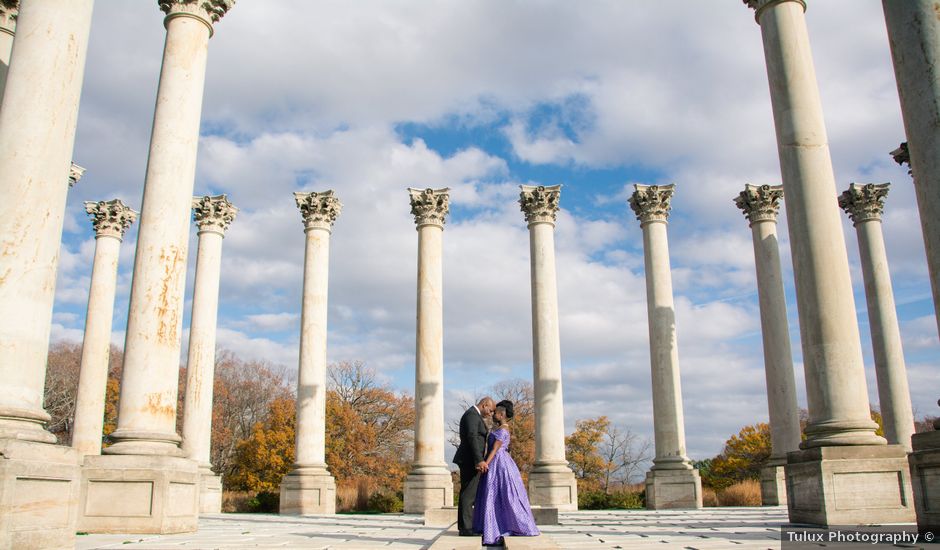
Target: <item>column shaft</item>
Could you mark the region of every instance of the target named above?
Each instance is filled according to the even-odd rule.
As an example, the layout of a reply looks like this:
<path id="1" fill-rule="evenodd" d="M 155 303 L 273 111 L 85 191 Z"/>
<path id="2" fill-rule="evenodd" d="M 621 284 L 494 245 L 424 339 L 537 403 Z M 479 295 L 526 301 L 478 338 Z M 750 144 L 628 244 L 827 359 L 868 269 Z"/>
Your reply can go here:
<path id="1" fill-rule="evenodd" d="M 786 453 L 798 450 L 801 437 L 796 388 L 793 367 L 785 297 L 775 220 L 752 222 L 752 230 L 757 278 L 768 403 L 772 448 L 771 461 L 785 463 Z"/>
<path id="2" fill-rule="evenodd" d="M 533 363 L 536 434 L 535 463 L 533 467 L 566 465 L 564 431 L 564 416 L 561 369 L 560 339 L 554 242 L 554 227 L 551 223 L 530 223 L 531 294 L 532 298 Z"/>
<path id="3" fill-rule="evenodd" d="M 296 460 L 297 466 L 325 468 L 325 414 L 326 400 L 328 265 L 330 231 L 320 228 L 311 228 L 306 231 L 306 240 L 301 328 L 301 341 L 297 406 Z"/>
<path id="4" fill-rule="evenodd" d="M 675 312 L 668 247 L 667 231 L 665 222 L 654 221 L 643 224 L 644 253 L 648 307 L 649 330 L 653 399 L 655 446 L 654 469 L 690 469 L 686 450 L 679 369 Z"/>
<path id="5" fill-rule="evenodd" d="M 834 180 L 821 105 L 801 1 L 790 0 L 777 3 L 760 1 L 759 16 L 773 108 L 783 185 L 786 193 L 788 223 L 792 250 L 810 420 L 806 430 L 807 440 L 800 445 L 806 448 L 837 444 L 883 444 L 884 440 L 873 433 L 877 426 L 870 420 L 867 393 L 846 248 L 842 236 Z"/>
<path id="6" fill-rule="evenodd" d="M 97 237 L 82 349 L 81 366 L 71 445 L 83 456 L 100 454 L 103 433 L 105 398 L 109 366 L 113 312 L 116 290 L 118 264 L 121 238 L 109 235 Z"/>
<path id="7" fill-rule="evenodd" d="M 418 227 L 417 331 L 416 336 L 415 400 L 416 405 L 415 456 L 412 471 L 430 469 L 436 472 L 447 469 L 444 454 L 444 389 L 443 360 L 443 298 L 442 245 L 443 227 L 428 224 Z"/>
<path id="8" fill-rule="evenodd" d="M 120 402 L 118 428 L 111 436 L 119 441 L 106 451 L 111 453 L 180 455 L 176 430 L 177 384 L 181 338 L 184 290 L 189 232 L 189 215 L 193 191 L 202 99 L 210 28 L 200 18 L 178 16 L 166 19 L 167 32 L 145 183 L 131 294 Z"/>
<path id="9" fill-rule="evenodd" d="M 858 237 L 867 304 L 880 406 L 885 436 L 889 444 L 901 444 L 909 453 L 911 450 L 911 437 L 914 432 L 914 420 L 900 332 L 881 224 L 878 220 L 858 222 L 856 228 Z"/>
<path id="10" fill-rule="evenodd" d="M 3 92 L 6 83 L 15 31 L 16 26 L 15 19 L 17 12 L 17 8 L 9 8 L 0 3 L 0 104 L 2 104 Z"/>
<path id="11" fill-rule="evenodd" d="M 0 379 L 4 382 L 0 396 L 0 436 L 54 443 L 55 437 L 41 429 L 49 417 L 42 408 L 46 364 L 59 251 L 61 240 L 69 171 L 93 5 L 93 0 L 60 0 L 26 3 L 19 12 L 18 29 L 0 111 L 0 214 L 0 312 Z"/>
<path id="12" fill-rule="evenodd" d="M 901 108 L 910 154 L 910 161 L 926 252 L 936 318 L 940 328 L 940 135 L 936 128 L 940 113 L 940 80 L 937 75 L 940 70 L 940 21 L 937 17 L 935 2 L 928 0 L 882 0 L 900 100 Z"/>

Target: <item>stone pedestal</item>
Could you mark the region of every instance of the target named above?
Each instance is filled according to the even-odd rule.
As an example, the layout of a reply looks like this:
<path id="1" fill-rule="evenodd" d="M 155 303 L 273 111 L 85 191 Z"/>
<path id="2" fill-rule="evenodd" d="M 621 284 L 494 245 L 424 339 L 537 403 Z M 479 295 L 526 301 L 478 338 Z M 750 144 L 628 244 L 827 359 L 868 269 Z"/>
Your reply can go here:
<path id="1" fill-rule="evenodd" d="M 901 445 L 872 445 L 868 446 L 836 446 L 820 447 L 789 453 L 786 468 L 786 476 L 789 518 L 791 522 L 828 526 L 837 525 L 912 523 L 915 517 L 906 450 Z"/>
<path id="2" fill-rule="evenodd" d="M 12 439 L 0 439 L 0 549 L 9 550 L 32 548 L 73 548 L 75 543 L 75 528 L 78 503 L 80 470 L 78 453 L 72 448 Z"/>
<path id="3" fill-rule="evenodd" d="M 85 457 L 81 475 L 81 507 L 79 511 L 78 530 L 97 533 L 135 533 L 162 534 L 191 532 L 197 530 L 200 477 L 196 463 L 188 459 L 158 455 L 120 455 L 100 456 L 90 455 Z"/>
<path id="4" fill-rule="evenodd" d="M 279 513 L 283 515 L 312 515 L 335 514 L 336 491 L 335 480 L 325 468 L 296 468 L 283 478 L 280 487 Z"/>
<path id="5" fill-rule="evenodd" d="M 414 459 L 404 485 L 404 513 L 422 513 L 429 508 L 440 508 L 453 505 L 453 482 L 445 458 L 443 330 L 443 291 L 442 240 L 445 221 L 449 208 L 449 189 L 417 189 L 409 188 L 411 211 L 414 216 L 418 234 L 417 307 L 415 377 L 415 420 Z"/>
<path id="6" fill-rule="evenodd" d="M 222 510 L 222 491 L 223 489 L 221 476 L 215 474 L 210 470 L 207 472 L 199 468 L 200 481 L 199 490 L 199 514 L 220 514 Z"/>
<path id="7" fill-rule="evenodd" d="M 653 469 L 646 474 L 646 507 L 651 510 L 668 509 L 679 509 L 702 508 L 703 504 L 702 499 L 701 480 L 698 471 L 694 469 L 671 470 L 661 469 Z"/>
<path id="8" fill-rule="evenodd" d="M 577 510 L 577 486 L 574 474 L 569 468 L 565 453 L 564 415 L 560 347 L 560 336 L 554 238 L 556 215 L 559 208 L 561 186 L 537 186 L 521 185 L 520 205 L 529 229 L 532 312 L 534 404 L 535 410 L 535 460 L 529 476 L 529 499 L 532 504 L 568 511 Z"/>
<path id="9" fill-rule="evenodd" d="M 921 532 L 927 531 L 940 532 L 940 430 L 912 435 L 913 452 L 908 457 L 918 528 Z"/>
<path id="10" fill-rule="evenodd" d="M 786 505 L 787 501 L 785 471 L 785 460 L 783 464 L 775 465 L 768 465 L 761 469 L 760 474 L 761 499 L 762 505 L 769 506 Z"/>

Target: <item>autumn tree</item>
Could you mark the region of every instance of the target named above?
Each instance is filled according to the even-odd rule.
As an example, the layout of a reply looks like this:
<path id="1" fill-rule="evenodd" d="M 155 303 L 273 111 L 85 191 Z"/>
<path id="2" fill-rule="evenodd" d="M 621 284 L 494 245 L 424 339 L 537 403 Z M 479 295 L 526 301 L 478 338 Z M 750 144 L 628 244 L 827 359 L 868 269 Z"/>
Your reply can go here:
<path id="1" fill-rule="evenodd" d="M 566 450 L 566 456 L 577 480 L 579 491 L 598 490 L 601 486 L 601 481 L 605 476 L 607 469 L 604 459 L 600 454 L 599 448 L 610 425 L 609 420 L 605 415 L 597 418 L 577 421 L 575 431 L 565 438 Z"/>
<path id="2" fill-rule="evenodd" d="M 271 401 L 264 420 L 256 423 L 247 438 L 237 442 L 229 473 L 226 477 L 226 485 L 232 489 L 256 492 L 278 492 L 282 478 L 289 472 L 294 461 L 295 451 L 295 434 L 296 418 L 295 399 L 291 396 L 280 396 Z"/>
<path id="3" fill-rule="evenodd" d="M 599 453 L 604 463 L 604 475 L 601 481 L 601 488 L 608 494 L 616 483 L 623 486 L 633 482 L 645 469 L 647 464 L 652 458 L 651 441 L 647 438 L 643 438 L 628 429 L 624 430 L 609 422 L 603 439 L 599 447 Z"/>
<path id="4" fill-rule="evenodd" d="M 760 470 L 766 463 L 771 453 L 770 429 L 768 423 L 759 423 L 754 425 L 747 425 L 725 442 L 722 452 L 711 460 L 708 475 L 703 481 L 707 485 L 716 489 L 723 489 L 737 482 L 747 479 L 760 480 Z"/>
<path id="5" fill-rule="evenodd" d="M 48 354 L 44 392 L 44 408 L 51 418 L 45 429 L 57 436 L 59 443 L 66 445 L 70 443 L 76 403 L 77 389 L 80 369 L 82 345 L 64 341 L 51 344 Z"/>

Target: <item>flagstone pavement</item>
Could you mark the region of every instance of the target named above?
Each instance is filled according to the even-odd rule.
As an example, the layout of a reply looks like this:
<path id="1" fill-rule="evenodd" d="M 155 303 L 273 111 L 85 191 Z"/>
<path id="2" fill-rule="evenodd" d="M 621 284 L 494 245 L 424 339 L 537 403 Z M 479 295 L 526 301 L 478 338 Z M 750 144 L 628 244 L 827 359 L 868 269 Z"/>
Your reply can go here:
<path id="1" fill-rule="evenodd" d="M 453 528 L 425 527 L 421 516 L 397 514 L 300 517 L 254 514 L 224 514 L 206 516 L 200 519 L 198 533 L 174 535 L 81 535 L 77 537 L 76 550 L 124 548 L 183 549 L 301 548 L 306 549 L 393 549 L 476 550 L 481 548 L 479 539 L 455 536 Z M 735 548 L 743 550 L 780 549 L 780 527 L 787 524 L 786 507 L 757 507 L 692 510 L 647 511 L 584 511 L 561 513 L 559 525 L 540 526 L 543 534 L 538 541 L 521 537 L 507 539 L 506 548 L 615 549 L 684 549 L 695 550 Z"/>

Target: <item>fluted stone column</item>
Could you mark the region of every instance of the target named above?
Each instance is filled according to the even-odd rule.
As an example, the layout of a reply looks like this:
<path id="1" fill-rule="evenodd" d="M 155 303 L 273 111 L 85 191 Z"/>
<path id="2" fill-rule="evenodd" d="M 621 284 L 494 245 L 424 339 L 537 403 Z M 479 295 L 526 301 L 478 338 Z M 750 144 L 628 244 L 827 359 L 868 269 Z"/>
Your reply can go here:
<path id="1" fill-rule="evenodd" d="M 66 547 L 74 545 L 76 501 L 78 490 L 78 454 L 69 447 L 49 445 L 56 438 L 42 427 L 51 418 L 43 409 L 43 393 L 58 261 L 68 186 L 64 185 L 72 153 L 93 5 L 93 0 L 48 0 L 27 2 L 18 10 L 17 29 L 0 107 L 0 313 L 0 477 L 0 548 Z M 3 1 L 3 8 L 10 9 L 14 3 Z"/>
<path id="2" fill-rule="evenodd" d="M 96 244 L 85 326 L 71 445 L 81 456 L 101 454 L 106 392 L 110 354 L 112 325 L 120 247 L 125 231 L 137 219 L 137 213 L 118 199 L 108 201 L 84 202 L 85 208 L 91 219 L 96 235 Z"/>
<path id="3" fill-rule="evenodd" d="M 839 198 L 840 207 L 849 215 L 856 229 L 858 240 L 867 304 L 880 406 L 883 421 L 885 437 L 889 444 L 900 444 L 910 453 L 911 448 L 910 439 L 914 432 L 914 420 L 900 332 L 881 224 L 884 201 L 890 184 L 853 184 Z"/>
<path id="4" fill-rule="evenodd" d="M 940 117 L 940 80 L 935 76 L 940 68 L 940 22 L 938 18 L 936 2 L 929 0 L 882 0 L 900 100 L 901 111 L 909 147 L 909 161 L 914 182 L 929 271 L 937 323 L 940 329 L 940 136 L 936 122 Z"/>
<path id="5" fill-rule="evenodd" d="M 807 451 L 789 454 L 787 468 L 789 517 L 792 522 L 829 525 L 877 522 L 910 521 L 913 517 L 909 499 L 900 497 L 909 493 L 903 447 L 885 447 L 885 440 L 874 434 L 877 426 L 871 419 L 846 248 L 841 229 L 834 178 L 804 14 L 806 3 L 802 0 L 744 0 L 754 10 L 761 29 L 776 131 L 783 186 L 787 197 L 787 213 L 794 270 L 809 415 L 801 448 Z M 880 488 L 874 496 L 857 494 L 846 484 L 836 482 L 834 467 L 841 472 L 856 472 L 857 482 Z M 876 462 L 880 473 L 871 469 Z M 897 472 L 886 476 L 883 471 Z"/>
<path id="6" fill-rule="evenodd" d="M 295 463 L 291 472 L 283 478 L 280 488 L 280 513 L 287 515 L 335 514 L 335 481 L 327 468 L 325 457 L 325 436 L 326 400 L 328 284 L 330 238 L 332 227 L 341 211 L 342 205 L 331 190 L 322 192 L 294 193 L 297 205 L 303 217 L 306 238 L 297 401 Z"/>
<path id="7" fill-rule="evenodd" d="M 182 448 L 186 457 L 198 463 L 200 475 L 199 513 L 221 514 L 222 498 L 222 477 L 213 473 L 210 459 L 217 318 L 218 309 L 222 243 L 225 231 L 234 219 L 238 209 L 231 204 L 225 195 L 193 197 L 193 216 L 198 229 L 198 242 L 187 367 L 187 382 L 184 397 L 184 417 L 182 435 Z"/>
<path id="8" fill-rule="evenodd" d="M 759 300 L 772 451 L 766 466 L 761 471 L 762 505 L 787 504 L 784 467 L 788 452 L 798 450 L 801 437 L 798 408 L 785 297 L 777 234 L 777 218 L 780 201 L 783 197 L 783 186 L 754 186 L 748 184 L 735 200 L 736 205 L 744 212 L 752 231 Z"/>
<path id="9" fill-rule="evenodd" d="M 675 184 L 661 186 L 634 185 L 635 191 L 628 201 L 642 227 L 647 292 L 653 401 L 655 459 L 646 479 L 646 504 L 649 509 L 702 508 L 702 497 L 700 476 L 687 455 L 678 356 L 676 321 L 667 236 L 667 222 Z"/>
<path id="10" fill-rule="evenodd" d="M 87 457 L 83 471 L 83 514 L 79 519 L 80 529 L 91 532 L 164 533 L 195 531 L 197 525 L 199 477 L 196 462 L 184 458 L 176 428 L 177 393 L 189 227 L 203 91 L 209 41 L 214 25 L 234 4 L 234 0 L 158 0 L 158 5 L 165 14 L 166 37 L 145 181 L 130 300 L 117 430 L 110 437 L 116 442 L 99 457 Z M 117 477 L 139 483 L 134 488 L 102 482 Z M 151 511 L 143 515 L 144 505 Z"/>
<path id="11" fill-rule="evenodd" d="M 535 461 L 529 475 L 529 498 L 533 505 L 556 508 L 560 510 L 577 510 L 577 483 L 565 456 L 564 412 L 563 403 L 558 302 L 556 275 L 554 236 L 556 216 L 559 209 L 561 185 L 549 186 L 522 185 L 519 202 L 529 229 L 533 348 L 533 378 L 535 409 Z"/>
<path id="12" fill-rule="evenodd" d="M 2 104 L 3 92 L 5 86 L 10 63 L 10 59 L 16 26 L 16 17 L 18 13 L 19 0 L 0 0 L 0 104 Z"/>
<path id="13" fill-rule="evenodd" d="M 418 235 L 417 305 L 415 376 L 415 422 L 414 459 L 404 485 L 404 513 L 422 513 L 426 510 L 453 506 L 453 482 L 445 460 L 443 333 L 443 305 L 442 238 L 446 215 L 449 210 L 449 189 L 409 189 L 411 212 L 415 217 Z"/>

